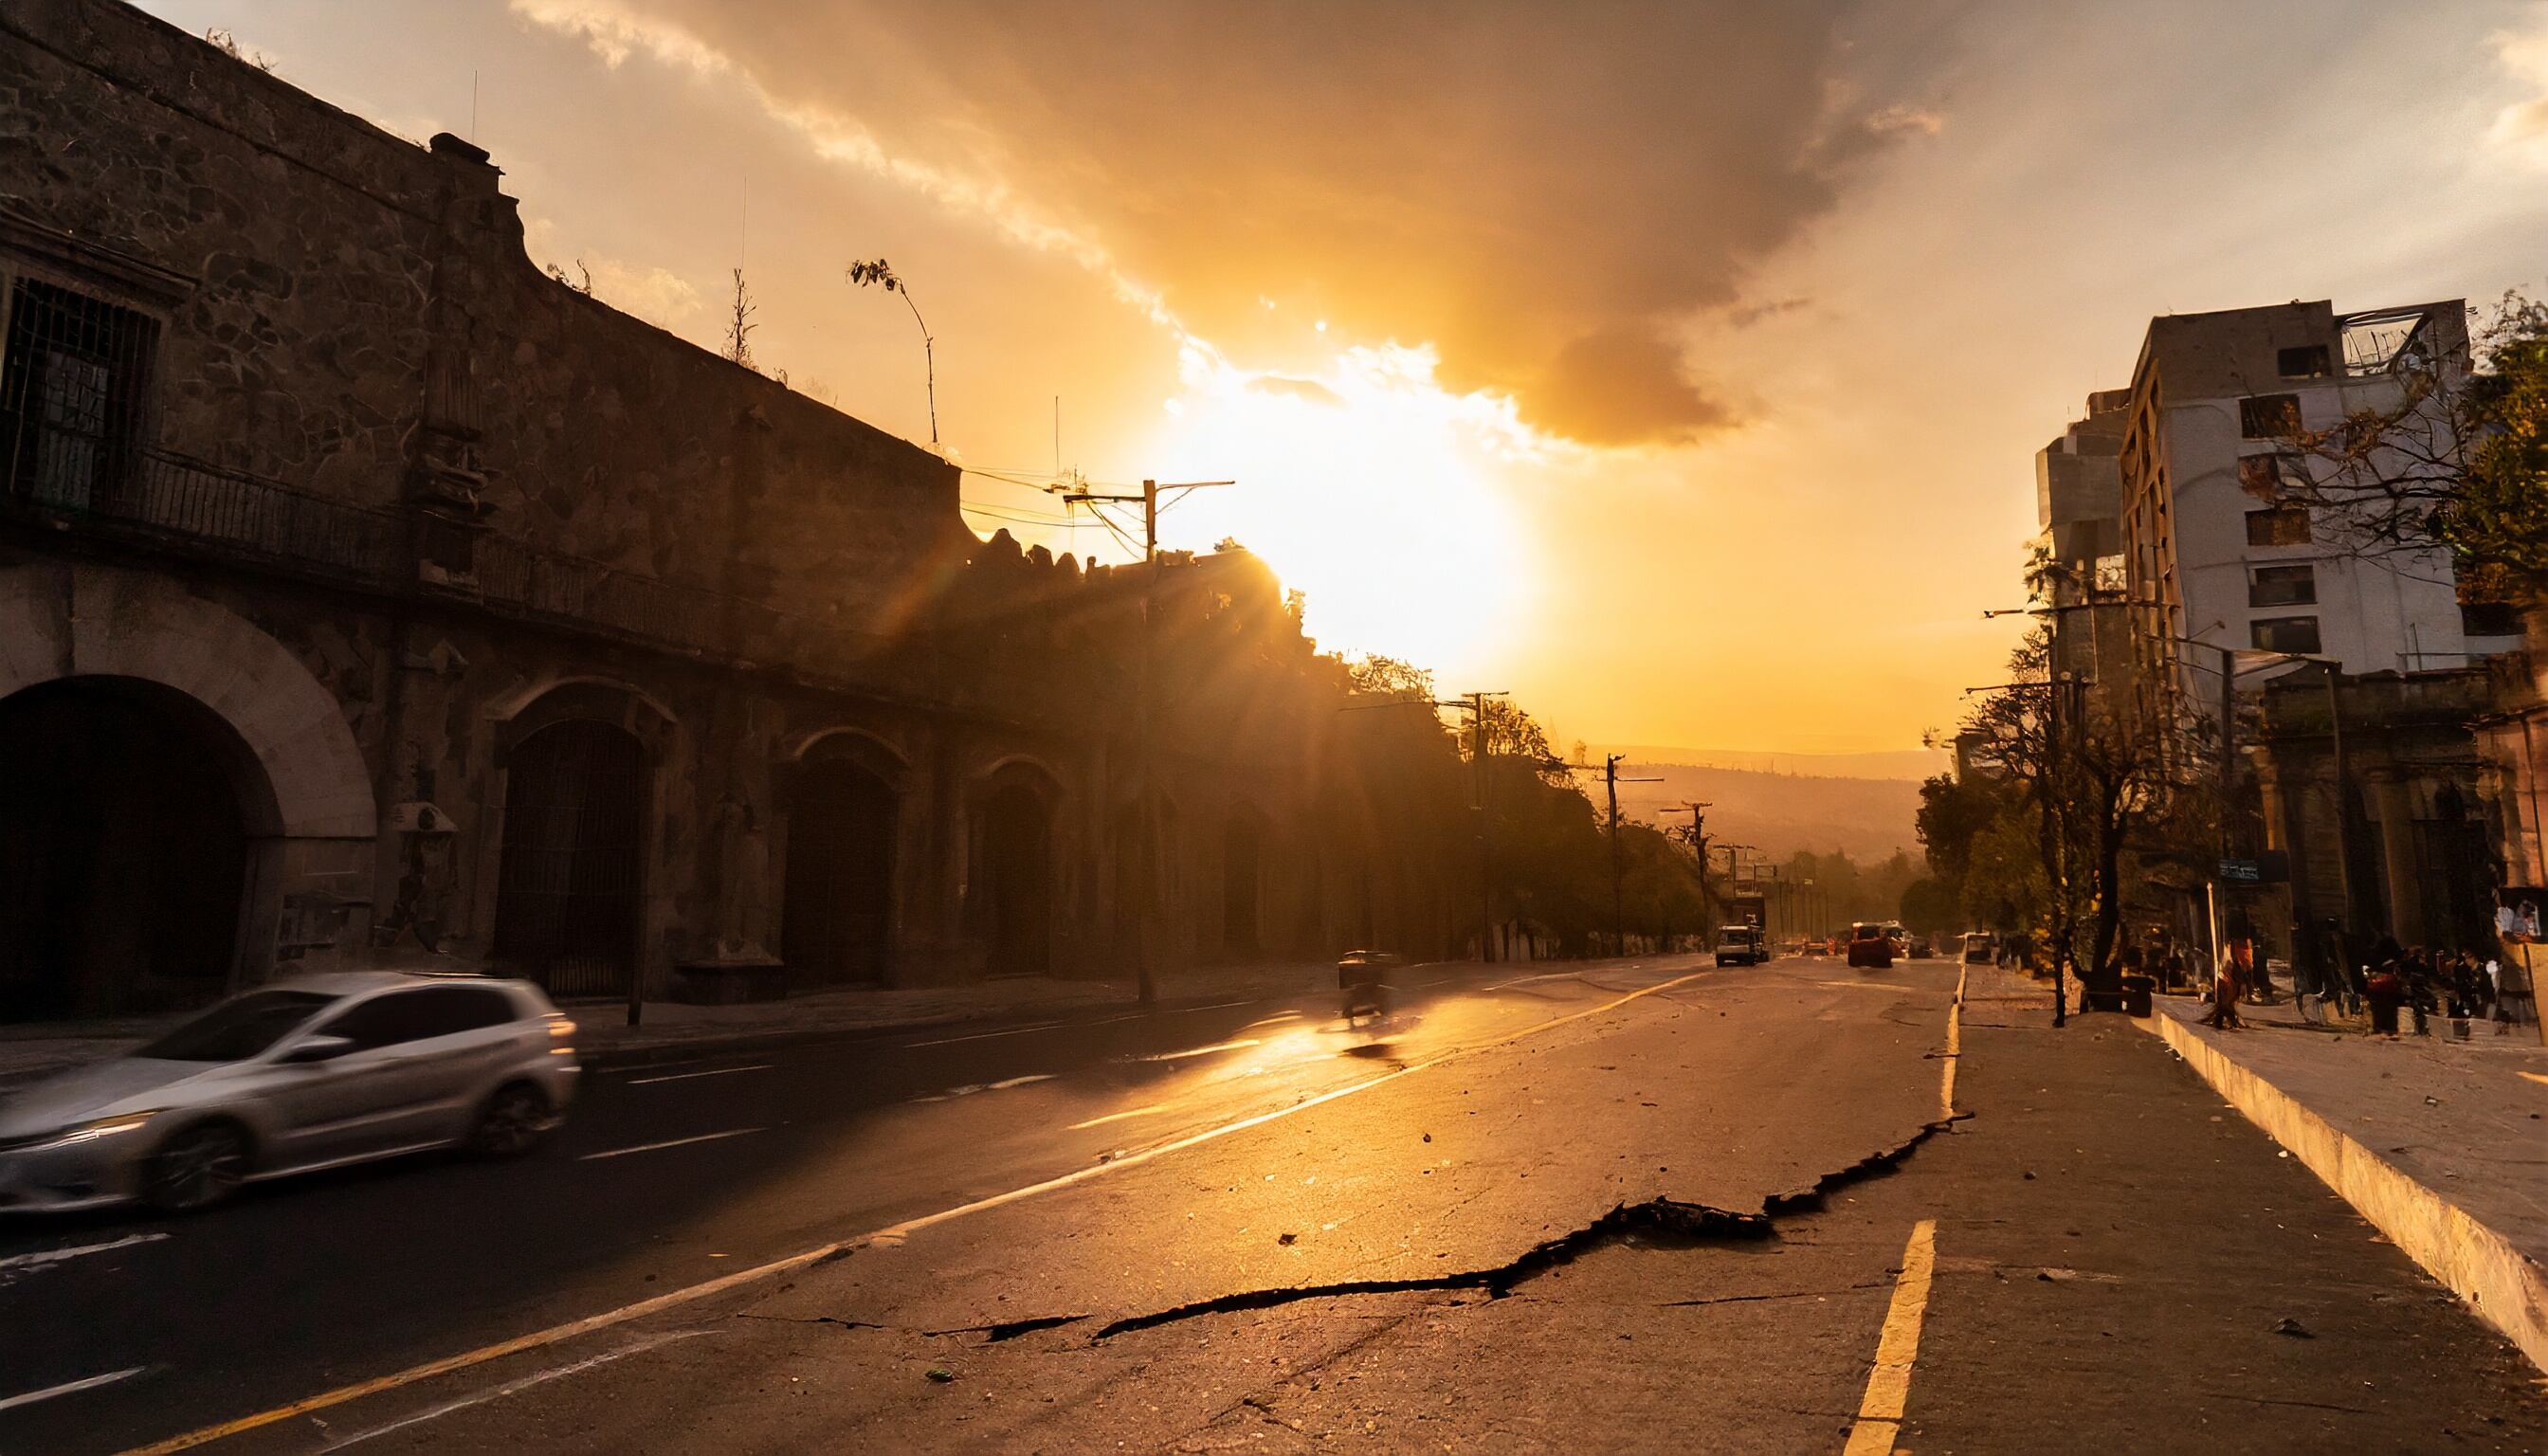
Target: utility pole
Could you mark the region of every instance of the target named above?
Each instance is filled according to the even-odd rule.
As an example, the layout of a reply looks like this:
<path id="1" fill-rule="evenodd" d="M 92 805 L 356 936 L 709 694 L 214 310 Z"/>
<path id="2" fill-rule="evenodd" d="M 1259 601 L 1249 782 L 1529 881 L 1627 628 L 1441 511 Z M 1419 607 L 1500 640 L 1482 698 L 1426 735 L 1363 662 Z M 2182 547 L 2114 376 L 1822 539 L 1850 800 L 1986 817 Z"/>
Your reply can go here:
<path id="1" fill-rule="evenodd" d="M 1665 812 L 1687 812 L 1692 816 L 1689 837 L 1698 872 L 1702 914 L 1711 917 L 1717 915 L 1714 898 L 1708 882 L 1708 857 L 1703 829 L 1705 810 L 1712 807 L 1712 803 L 1685 802 Z M 1702 933 L 1712 937 L 1716 930 L 1712 922 L 1701 927 Z"/>
<path id="2" fill-rule="evenodd" d="M 1624 919 L 1622 881 L 1623 872 L 1619 833 L 1620 819 L 1616 789 L 1620 782 L 1663 782 L 1660 777 L 1634 777 L 1622 779 L 1616 771 L 1626 755 L 1613 753 L 1606 756 L 1602 770 L 1606 788 L 1613 912 L 1612 952 L 1614 956 L 1624 956 Z M 1569 767 L 1575 772 L 1592 772 L 1590 765 Z"/>
<path id="3" fill-rule="evenodd" d="M 1480 912 L 1480 949 L 1482 961 L 1491 962 L 1496 958 L 1492 944 L 1493 925 L 1491 819 L 1488 814 L 1490 776 L 1488 772 L 1489 740 L 1485 700 L 1509 695 L 1507 690 L 1475 690 L 1451 699 L 1399 698 L 1374 704 L 1350 706 L 1338 711 L 1356 711 L 1374 707 L 1425 706 L 1466 711 L 1472 715 L 1472 746 L 1473 811 L 1477 817 L 1478 880 Z"/>
<path id="4" fill-rule="evenodd" d="M 1179 491 L 1234 485 L 1234 481 L 1191 482 L 1162 487 L 1154 480 L 1144 479 L 1138 496 L 1074 490 L 1061 493 L 1066 504 L 1141 503 L 1143 516 L 1143 555 L 1135 681 L 1135 722 L 1139 904 L 1134 919 L 1139 1004 L 1146 1006 L 1156 1003 L 1154 936 L 1159 860 L 1163 850 L 1158 841 L 1150 683 L 1153 668 L 1155 597 L 1159 566 L 1157 532 L 1158 500 L 1162 490 Z"/>

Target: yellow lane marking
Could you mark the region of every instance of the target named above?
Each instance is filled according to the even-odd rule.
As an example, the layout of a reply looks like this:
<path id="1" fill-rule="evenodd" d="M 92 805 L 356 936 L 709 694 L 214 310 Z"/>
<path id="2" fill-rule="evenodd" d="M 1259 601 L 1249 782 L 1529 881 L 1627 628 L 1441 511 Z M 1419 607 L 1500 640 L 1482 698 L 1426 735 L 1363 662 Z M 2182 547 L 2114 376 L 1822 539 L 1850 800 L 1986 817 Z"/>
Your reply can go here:
<path id="1" fill-rule="evenodd" d="M 1283 1119 L 1434 1067 L 1459 1056 L 1499 1047 L 1702 978 L 1693 972 L 1619 996 L 1597 1006 L 1529 1026 L 1277 1109 L 977 1201 L 818 1247 L 617 1309 L 315 1395 L 293 1403 L 182 1433 L 127 1452 L 124 1456 L 156 1456 L 209 1444 L 288 1419 L 570 1339 L 803 1268 L 847 1250 L 873 1243 L 893 1243 L 922 1228 L 1064 1188 Z"/>
<path id="2" fill-rule="evenodd" d="M 1912 1230 L 1861 1407 L 1843 1456 L 1887 1456 L 1894 1450 L 1905 1408 L 1933 1275 L 1935 1220 L 1921 1220 Z"/>
<path id="3" fill-rule="evenodd" d="M 2538 1082 L 2548 1085 L 2548 1074 L 2523 1071 L 2517 1075 Z"/>

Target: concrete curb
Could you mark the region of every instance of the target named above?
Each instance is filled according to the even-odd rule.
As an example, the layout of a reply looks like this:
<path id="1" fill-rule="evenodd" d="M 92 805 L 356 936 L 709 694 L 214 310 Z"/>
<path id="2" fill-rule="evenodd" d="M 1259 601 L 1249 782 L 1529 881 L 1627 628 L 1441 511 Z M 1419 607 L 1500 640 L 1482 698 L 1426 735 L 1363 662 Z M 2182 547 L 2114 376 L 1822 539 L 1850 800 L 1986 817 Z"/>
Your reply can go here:
<path id="1" fill-rule="evenodd" d="M 2227 1056 L 2173 1017 L 2160 1013 L 2151 1029 L 2232 1106 L 2283 1145 L 2399 1247 L 2511 1340 L 2536 1367 L 2548 1373 L 2548 1280 L 2539 1265 L 2498 1233 L 2332 1126 L 2279 1088 Z"/>

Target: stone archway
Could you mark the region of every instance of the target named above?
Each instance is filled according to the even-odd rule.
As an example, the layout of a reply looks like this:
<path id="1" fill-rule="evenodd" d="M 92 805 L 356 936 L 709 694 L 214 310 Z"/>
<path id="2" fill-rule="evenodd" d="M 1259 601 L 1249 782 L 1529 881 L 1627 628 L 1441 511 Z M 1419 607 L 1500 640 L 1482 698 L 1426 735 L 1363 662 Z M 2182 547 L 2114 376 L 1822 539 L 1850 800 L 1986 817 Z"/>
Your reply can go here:
<path id="1" fill-rule="evenodd" d="M 1000 766 L 981 779 L 976 791 L 972 839 L 974 850 L 968 906 L 972 928 L 987 953 L 986 969 L 993 976 L 1041 975 L 1051 970 L 1056 902 L 1055 834 L 1058 789 L 1049 772 L 1021 759 Z"/>
<path id="2" fill-rule="evenodd" d="M 46 1015 L 144 1013 L 185 1005 L 266 977 L 280 956 L 322 966 L 361 942 L 376 817 L 368 771 L 338 702 L 292 652 L 238 615 L 162 578 L 101 566 L 50 563 L 0 572 L 0 762 L 50 767 L 0 809 L 0 1021 Z"/>
<path id="3" fill-rule="evenodd" d="M 885 980 L 890 969 L 895 941 L 894 906 L 898 875 L 902 762 L 878 741 L 849 730 L 816 739 L 788 774 L 779 949 L 791 988 Z"/>
<path id="4" fill-rule="evenodd" d="M 501 780 L 500 836 L 495 858 L 494 911 L 488 958 L 504 972 L 535 980 L 559 997 L 628 996 L 644 974 L 662 768 L 676 733 L 671 719 L 654 701 L 619 683 L 575 680 L 550 686 L 509 709 L 498 726 L 497 749 Z"/>

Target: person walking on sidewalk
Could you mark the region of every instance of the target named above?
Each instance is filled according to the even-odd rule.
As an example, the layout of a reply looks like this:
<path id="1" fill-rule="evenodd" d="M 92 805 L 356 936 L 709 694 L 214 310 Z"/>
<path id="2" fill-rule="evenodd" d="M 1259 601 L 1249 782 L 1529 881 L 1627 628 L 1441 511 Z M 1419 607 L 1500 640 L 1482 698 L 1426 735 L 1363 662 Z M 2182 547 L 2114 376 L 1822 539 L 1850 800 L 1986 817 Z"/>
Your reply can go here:
<path id="1" fill-rule="evenodd" d="M 2200 1020 L 2202 1024 L 2221 1029 L 2238 1029 L 2243 1025 L 2236 1011 L 2238 995 L 2238 966 L 2234 952 L 2226 946 L 2219 954 L 2214 976 L 2212 1010 Z"/>
<path id="2" fill-rule="evenodd" d="M 2369 978 L 2366 989 L 2372 1034 L 2396 1037 L 2399 1031 L 2398 1011 L 2406 998 L 2405 985 L 2396 960 L 2382 962 L 2378 972 Z"/>

